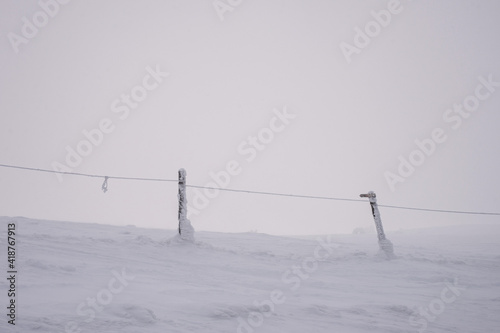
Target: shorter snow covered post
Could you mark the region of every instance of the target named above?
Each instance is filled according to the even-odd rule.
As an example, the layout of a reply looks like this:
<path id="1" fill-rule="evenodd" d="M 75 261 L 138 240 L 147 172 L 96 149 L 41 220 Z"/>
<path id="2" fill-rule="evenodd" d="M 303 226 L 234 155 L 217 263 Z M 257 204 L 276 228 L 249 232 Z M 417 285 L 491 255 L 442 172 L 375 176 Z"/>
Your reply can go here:
<path id="1" fill-rule="evenodd" d="M 370 203 L 376 227 L 378 238 L 380 248 L 385 254 L 389 259 L 394 257 L 393 245 L 390 240 L 387 239 L 384 232 L 377 203 L 376 196 L 375 192 L 371 191 L 366 194 L 360 194 L 360 197 L 365 197 L 369 198 Z"/>
<path id="2" fill-rule="evenodd" d="M 186 171 L 181 168 L 178 173 L 179 177 L 179 182 L 178 180 L 179 188 L 178 193 L 179 205 L 178 218 L 179 222 L 179 226 L 178 230 L 180 238 L 183 240 L 194 242 L 194 229 L 191 224 L 187 217 L 187 210 L 186 187 Z"/>

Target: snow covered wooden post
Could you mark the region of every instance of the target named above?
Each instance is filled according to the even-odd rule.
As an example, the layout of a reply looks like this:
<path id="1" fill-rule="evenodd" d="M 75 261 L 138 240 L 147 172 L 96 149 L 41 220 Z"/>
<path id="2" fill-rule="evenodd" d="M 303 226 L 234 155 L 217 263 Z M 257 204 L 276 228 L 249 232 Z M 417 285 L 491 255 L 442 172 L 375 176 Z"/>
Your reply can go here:
<path id="1" fill-rule="evenodd" d="M 384 252 L 389 259 L 394 257 L 393 245 L 390 240 L 387 239 L 384 232 L 381 219 L 380 214 L 377 203 L 376 196 L 375 192 L 371 191 L 366 194 L 360 194 L 360 197 L 365 197 L 369 198 L 370 206 L 371 204 L 372 213 L 375 222 L 380 250 Z"/>
<path id="2" fill-rule="evenodd" d="M 185 187 L 186 176 L 186 172 L 185 170 L 181 168 L 178 172 L 178 176 L 179 178 L 178 183 L 179 187 L 178 192 L 179 207 L 178 214 L 179 227 L 178 229 L 180 235 L 181 233 L 181 221 L 185 219 L 186 219 L 187 215 L 186 192 Z"/>
<path id="3" fill-rule="evenodd" d="M 179 223 L 178 232 L 181 239 L 190 241 L 194 241 L 194 229 L 191 224 L 187 217 L 187 210 L 186 187 L 186 172 L 182 167 L 178 172 L 179 179 L 178 184 L 179 185 L 178 194 L 179 205 L 178 218 Z"/>

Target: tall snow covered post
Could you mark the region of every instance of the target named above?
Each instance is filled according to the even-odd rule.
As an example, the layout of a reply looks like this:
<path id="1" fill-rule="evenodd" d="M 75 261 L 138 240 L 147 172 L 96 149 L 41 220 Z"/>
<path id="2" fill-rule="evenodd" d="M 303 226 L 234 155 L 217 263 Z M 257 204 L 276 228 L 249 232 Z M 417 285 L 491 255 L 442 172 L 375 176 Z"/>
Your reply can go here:
<path id="1" fill-rule="evenodd" d="M 371 191 L 366 194 L 361 194 L 360 197 L 365 197 L 369 198 L 370 203 L 377 231 L 378 239 L 380 250 L 384 252 L 388 259 L 394 258 L 394 254 L 393 245 L 391 241 L 386 238 L 383 228 L 379 211 L 375 192 Z"/>
<path id="2" fill-rule="evenodd" d="M 187 241 L 194 242 L 194 229 L 191 224 L 191 223 L 187 218 L 187 210 L 186 187 L 186 171 L 181 168 L 178 173 L 179 177 L 179 182 L 178 180 L 179 187 L 178 191 L 179 207 L 178 215 L 179 225 L 179 235 L 181 239 Z"/>

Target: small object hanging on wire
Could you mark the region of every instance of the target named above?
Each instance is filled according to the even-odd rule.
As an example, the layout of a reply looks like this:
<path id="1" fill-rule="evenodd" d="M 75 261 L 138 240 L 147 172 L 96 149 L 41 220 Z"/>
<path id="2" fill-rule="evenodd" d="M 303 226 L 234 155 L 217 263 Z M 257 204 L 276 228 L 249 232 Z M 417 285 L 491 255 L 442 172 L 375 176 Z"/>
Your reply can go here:
<path id="1" fill-rule="evenodd" d="M 108 190 L 108 185 L 107 180 L 108 182 L 108 176 L 105 176 L 104 182 L 103 182 L 102 186 L 102 190 L 105 194 Z"/>

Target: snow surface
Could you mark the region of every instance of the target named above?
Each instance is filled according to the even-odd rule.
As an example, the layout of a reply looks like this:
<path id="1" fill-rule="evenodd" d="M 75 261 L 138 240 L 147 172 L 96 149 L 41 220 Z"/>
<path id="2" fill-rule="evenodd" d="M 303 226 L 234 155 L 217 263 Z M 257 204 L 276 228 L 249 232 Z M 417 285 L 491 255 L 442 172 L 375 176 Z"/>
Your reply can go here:
<path id="1" fill-rule="evenodd" d="M 16 326 L 6 324 L 7 282 L 4 277 L 0 283 L 0 303 L 4 313 L 0 322 L 0 332 L 246 332 L 468 332 L 500 332 L 500 225 L 460 226 L 388 232 L 387 237 L 393 242 L 396 259 L 387 261 L 378 255 L 377 235 L 373 234 L 340 235 L 301 237 L 281 237 L 255 233 L 232 234 L 197 232 L 195 244 L 175 238 L 177 231 L 144 229 L 133 226 L 120 227 L 96 224 L 61 222 L 2 217 L 0 221 L 0 267 L 7 272 L 6 236 L 7 224 L 16 221 L 17 225 L 18 303 Z"/>

